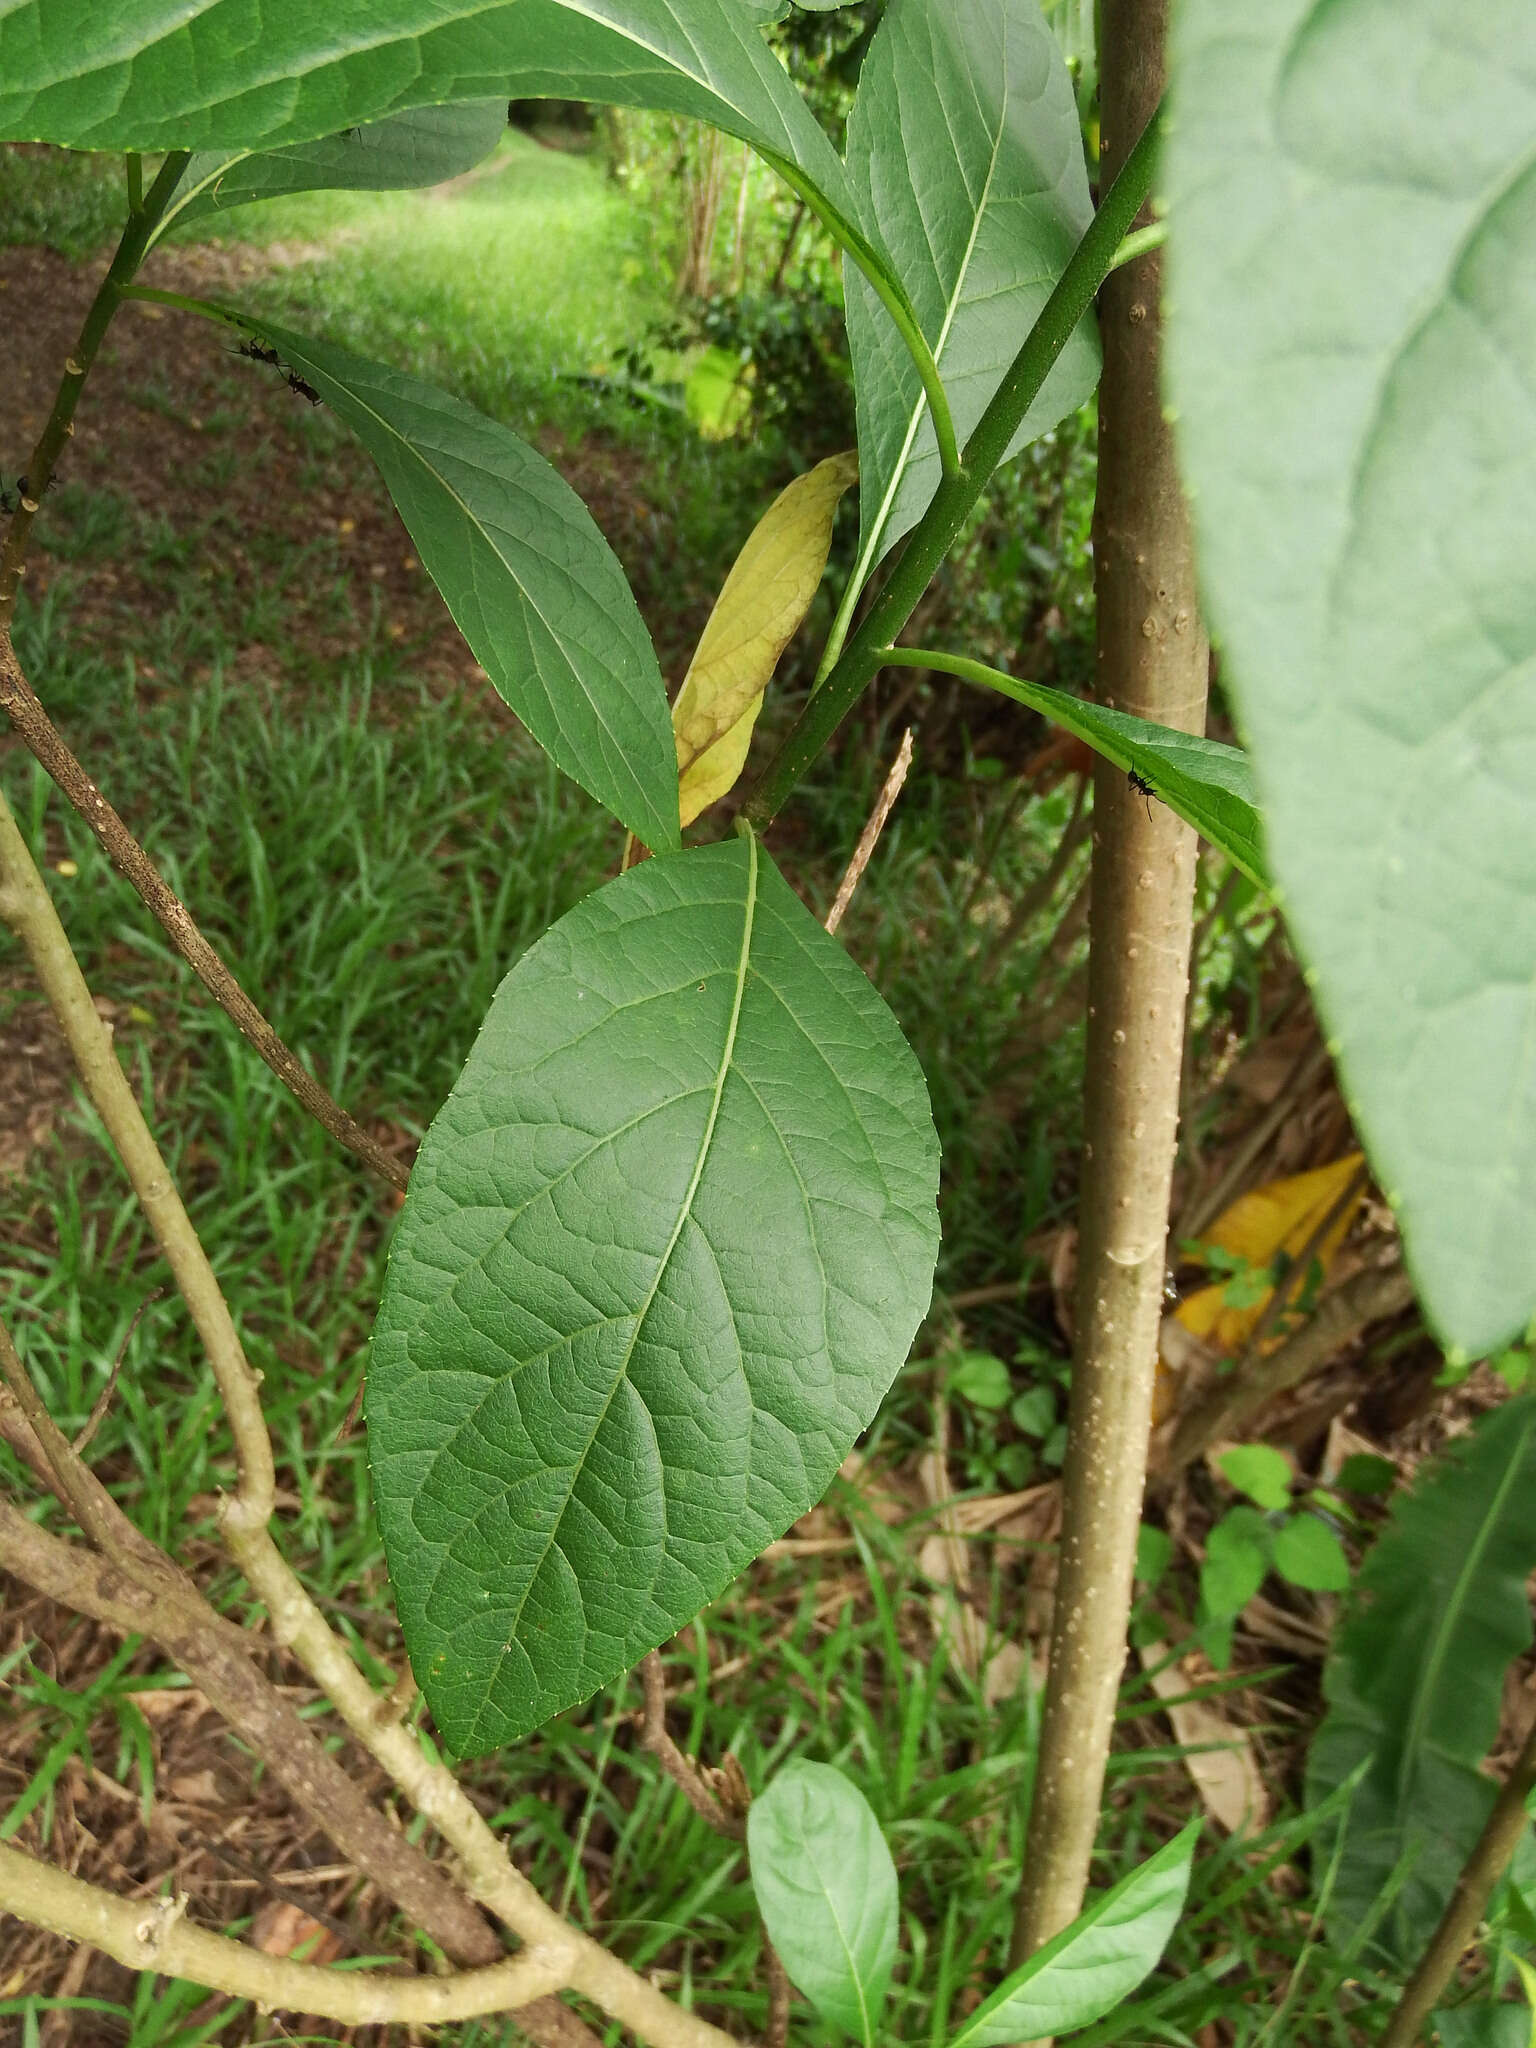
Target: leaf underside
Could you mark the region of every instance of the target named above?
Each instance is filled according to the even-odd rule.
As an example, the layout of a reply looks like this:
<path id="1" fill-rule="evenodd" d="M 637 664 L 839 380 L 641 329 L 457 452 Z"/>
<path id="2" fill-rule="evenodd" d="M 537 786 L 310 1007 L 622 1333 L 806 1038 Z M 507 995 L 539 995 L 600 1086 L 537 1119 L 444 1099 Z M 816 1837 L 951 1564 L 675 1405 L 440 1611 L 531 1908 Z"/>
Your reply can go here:
<path id="1" fill-rule="evenodd" d="M 1536 10 L 1522 0 L 1451 13 L 1441 1 L 1186 0 L 1175 16 L 1176 111 L 1164 166 L 1171 215 L 1168 371 L 1197 526 L 1204 593 L 1225 653 L 1224 674 L 1255 762 L 1271 861 L 1379 1181 L 1401 1214 L 1410 1265 L 1430 1319 L 1447 1342 L 1479 1356 L 1519 1330 L 1536 1306 L 1536 598 L 1529 539 L 1536 526 Z"/>
<path id="2" fill-rule="evenodd" d="M 1092 213 L 1073 90 L 1055 38 L 1035 0 L 892 0 L 863 67 L 848 130 L 848 166 L 866 224 L 887 249 L 936 358 L 961 443 L 974 427 L 1071 255 Z M 861 474 L 860 574 L 918 521 L 939 482 L 939 456 L 917 371 L 870 285 L 850 267 L 846 278 L 849 343 L 855 370 Z M 1012 455 L 1084 402 L 1097 382 L 1099 356 L 1091 316 L 1068 343 L 1010 445 Z"/>
<path id="3" fill-rule="evenodd" d="M 428 188 L 465 173 L 493 152 L 506 129 L 506 101 L 500 99 L 412 110 L 374 124 L 277 151 L 213 151 L 193 156 L 156 233 L 235 207 L 283 195 L 322 189 L 377 190 Z"/>
<path id="4" fill-rule="evenodd" d="M 396 1233 L 368 1371 L 367 1419 L 380 1522 L 412 1663 L 449 1745 L 476 1754 L 515 1738 L 610 1681 L 694 1614 L 821 1495 L 897 1372 L 928 1301 L 937 1244 L 937 1150 L 922 1076 L 883 1002 L 751 842 L 736 841 L 645 863 L 596 893 L 552 929 L 503 982 L 463 1075 L 425 1140 Z"/>

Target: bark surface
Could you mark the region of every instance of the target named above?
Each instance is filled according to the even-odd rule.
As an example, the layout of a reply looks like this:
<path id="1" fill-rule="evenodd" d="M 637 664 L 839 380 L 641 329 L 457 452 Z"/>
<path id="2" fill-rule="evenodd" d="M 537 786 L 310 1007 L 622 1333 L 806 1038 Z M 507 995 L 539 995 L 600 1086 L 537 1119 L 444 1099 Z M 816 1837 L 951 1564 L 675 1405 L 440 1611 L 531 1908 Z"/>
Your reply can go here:
<path id="1" fill-rule="evenodd" d="M 1095 784 L 1085 1118 L 1076 1335 L 1064 1480 L 1064 1526 L 1037 1774 L 1015 1940 L 1019 1963 L 1078 1915 L 1087 1881 L 1125 1647 L 1136 1540 L 1144 1488 L 1175 1144 L 1192 925 L 1195 837 L 1171 811 L 1100 761 Z M 1099 698 L 1112 707 L 1191 732 L 1204 731 L 1209 649 L 1198 616 L 1191 531 L 1160 393 L 1161 252 L 1153 251 L 1110 274 L 1098 301 L 1104 354 L 1094 537 Z M 1166 0 L 1104 0 L 1101 43 L 1102 185 L 1106 188 L 1157 107 L 1163 90 Z"/>

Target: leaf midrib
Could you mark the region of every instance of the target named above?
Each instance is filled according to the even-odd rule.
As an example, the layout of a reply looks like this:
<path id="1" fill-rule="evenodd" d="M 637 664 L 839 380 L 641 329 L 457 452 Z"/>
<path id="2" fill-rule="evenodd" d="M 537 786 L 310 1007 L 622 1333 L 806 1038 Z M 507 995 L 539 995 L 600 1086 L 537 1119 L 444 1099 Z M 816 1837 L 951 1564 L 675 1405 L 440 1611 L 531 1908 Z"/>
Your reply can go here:
<path id="1" fill-rule="evenodd" d="M 759 859 L 757 841 L 749 835 L 747 877 L 743 909 L 743 928 L 732 1007 L 710 1104 L 693 1169 L 671 1236 L 658 1259 L 651 1285 L 635 1317 L 633 1332 L 612 1381 L 609 1394 L 591 1428 L 587 1450 L 595 1441 L 618 1390 L 626 1382 L 632 1357 L 681 1235 L 689 1219 L 709 1155 L 732 1062 L 744 997 L 757 904 Z M 510 1624 L 510 1641 L 501 1653 L 486 1689 L 486 1701 L 475 1721 L 476 1736 L 518 1633 L 522 1613 L 551 1551 L 555 1546 L 585 1461 L 585 1457 L 572 1468 L 563 1506 L 531 1570 Z"/>
<path id="2" fill-rule="evenodd" d="M 942 357 L 964 294 L 964 287 L 995 178 L 1007 125 L 1001 114 L 993 140 L 986 174 L 975 209 L 965 249 L 957 268 L 954 287 L 947 300 L 934 348 L 934 361 L 942 369 Z M 856 583 L 866 575 L 870 564 L 877 559 L 881 541 L 902 483 L 911 465 L 911 451 L 928 407 L 926 394 L 920 394 L 911 411 L 898 456 L 872 528 L 867 548 L 862 551 L 854 573 Z M 1007 62 L 1005 53 L 1002 108 L 1006 106 Z"/>
<path id="3" fill-rule="evenodd" d="M 1518 1472 L 1522 1469 L 1536 1418 L 1536 1411 L 1526 1421 L 1517 1446 L 1512 1451 L 1499 1485 L 1482 1512 L 1477 1537 L 1469 1547 L 1446 1603 L 1444 1615 L 1432 1641 L 1430 1652 L 1421 1666 L 1421 1680 L 1416 1689 L 1402 1749 L 1396 1789 L 1400 1806 L 1407 1796 L 1407 1782 L 1414 1758 L 1428 1747 L 1423 1732 L 1428 1720 L 1430 1706 L 1449 1648 L 1450 1638 L 1466 1601 L 1466 1590 L 1488 1546 Z"/>

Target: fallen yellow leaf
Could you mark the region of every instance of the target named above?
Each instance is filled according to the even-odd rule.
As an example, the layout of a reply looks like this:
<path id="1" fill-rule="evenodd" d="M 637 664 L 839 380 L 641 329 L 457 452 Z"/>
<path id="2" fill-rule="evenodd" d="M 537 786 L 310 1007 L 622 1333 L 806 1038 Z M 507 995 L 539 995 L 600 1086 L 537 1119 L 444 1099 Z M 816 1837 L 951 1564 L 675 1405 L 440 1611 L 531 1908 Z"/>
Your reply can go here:
<path id="1" fill-rule="evenodd" d="M 753 531 L 727 577 L 672 710 L 679 771 L 681 821 L 685 826 L 732 788 L 741 773 L 764 692 L 783 650 L 805 616 L 825 568 L 837 504 L 857 476 L 857 456 L 850 452 L 829 458 L 785 488 Z"/>
<path id="2" fill-rule="evenodd" d="M 1215 1247 L 1261 1271 L 1282 1251 L 1298 1258 L 1355 1174 L 1364 1156 L 1356 1151 L 1320 1169 L 1273 1181 L 1240 1197 L 1202 1234 L 1201 1245 Z M 1227 1358 L 1240 1354 L 1269 1305 L 1274 1289 L 1266 1287 L 1257 1299 L 1235 1307 L 1226 1300 L 1227 1282 L 1199 1290 L 1179 1304 L 1176 1320 Z M 1355 1201 L 1344 1206 L 1313 1253 L 1326 1274 L 1356 1216 L 1365 1192 L 1363 1184 Z M 1270 1347 L 1284 1340 L 1287 1332 L 1279 1328 L 1267 1339 Z"/>

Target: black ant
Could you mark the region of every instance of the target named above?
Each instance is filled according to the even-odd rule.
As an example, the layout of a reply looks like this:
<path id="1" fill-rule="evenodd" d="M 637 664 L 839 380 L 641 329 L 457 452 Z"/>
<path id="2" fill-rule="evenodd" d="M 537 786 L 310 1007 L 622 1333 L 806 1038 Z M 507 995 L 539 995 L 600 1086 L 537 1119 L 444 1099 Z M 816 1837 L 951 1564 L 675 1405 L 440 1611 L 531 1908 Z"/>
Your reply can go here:
<path id="1" fill-rule="evenodd" d="M 287 381 L 290 389 L 307 399 L 312 406 L 320 406 L 321 400 L 319 392 L 300 375 L 290 369 L 287 373 Z"/>
<path id="2" fill-rule="evenodd" d="M 1151 799 L 1156 798 L 1161 801 L 1153 785 L 1135 770 L 1128 770 L 1128 782 L 1132 791 L 1143 795 L 1149 823 L 1152 817 L 1150 805 Z"/>
<path id="3" fill-rule="evenodd" d="M 236 352 L 243 356 L 263 363 L 272 367 L 281 367 L 279 356 L 276 351 L 253 339 L 240 341 Z"/>

